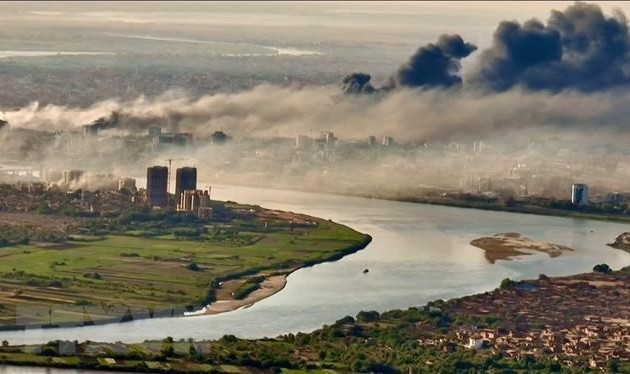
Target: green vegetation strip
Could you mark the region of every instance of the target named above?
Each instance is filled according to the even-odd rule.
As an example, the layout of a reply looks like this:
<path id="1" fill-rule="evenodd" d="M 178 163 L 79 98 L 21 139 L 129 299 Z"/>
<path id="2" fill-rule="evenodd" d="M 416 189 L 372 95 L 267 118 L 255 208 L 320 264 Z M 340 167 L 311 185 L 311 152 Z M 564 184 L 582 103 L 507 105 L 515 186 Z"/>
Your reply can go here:
<path id="1" fill-rule="evenodd" d="M 616 289 L 604 285 L 600 288 L 587 283 L 622 283 L 625 287 L 630 281 L 630 267 L 614 272 L 605 264 L 598 264 L 593 273 L 557 278 L 541 275 L 538 280 L 526 281 L 503 280 L 499 288 L 491 292 L 445 301 L 439 300 L 420 307 L 384 312 L 362 311 L 354 317 L 346 316 L 313 332 L 282 335 L 278 337 L 249 340 L 227 335 L 215 341 L 174 340 L 168 337 L 161 341 L 147 341 L 137 344 L 55 341 L 42 345 L 11 346 L 5 341 L 0 349 L 0 364 L 28 365 L 144 372 L 176 373 L 368 373 L 573 373 L 630 372 L 629 362 L 612 358 L 593 367 L 590 358 L 598 352 L 586 349 L 568 355 L 546 349 L 511 354 L 507 351 L 481 347 L 474 349 L 465 346 L 468 341 L 459 334 L 486 331 L 499 333 L 515 342 L 528 341 L 517 336 L 513 338 L 508 331 L 520 330 L 524 333 L 542 329 L 545 323 L 564 325 L 569 328 L 584 324 L 586 311 L 566 321 L 547 318 L 547 313 L 566 313 L 563 307 L 555 307 L 558 303 L 553 301 L 545 308 L 528 302 L 548 295 L 537 296 L 539 292 L 551 292 L 553 296 L 573 293 L 561 302 L 580 300 L 580 310 L 590 305 L 596 306 L 601 302 L 598 297 L 574 298 L 580 295 L 614 296 Z M 488 298 L 500 303 L 530 298 L 524 305 L 530 310 L 531 316 L 515 316 L 498 306 L 490 312 L 482 311 L 479 305 L 489 306 Z"/>
<path id="2" fill-rule="evenodd" d="M 26 325 L 75 325 L 126 320 L 162 315 L 180 314 L 213 301 L 215 289 L 220 281 L 262 273 L 288 272 L 300 267 L 337 259 L 365 247 L 371 238 L 347 227 L 323 219 L 288 213 L 276 214 L 258 207 L 227 203 L 219 205 L 215 202 L 215 219 L 203 222 L 193 216 L 151 213 L 129 213 L 116 219 L 87 221 L 83 235 L 71 235 L 65 240 L 54 243 L 13 244 L 0 249 L 0 329 L 20 328 Z M 246 297 L 260 283 L 247 281 L 237 292 L 237 297 Z"/>

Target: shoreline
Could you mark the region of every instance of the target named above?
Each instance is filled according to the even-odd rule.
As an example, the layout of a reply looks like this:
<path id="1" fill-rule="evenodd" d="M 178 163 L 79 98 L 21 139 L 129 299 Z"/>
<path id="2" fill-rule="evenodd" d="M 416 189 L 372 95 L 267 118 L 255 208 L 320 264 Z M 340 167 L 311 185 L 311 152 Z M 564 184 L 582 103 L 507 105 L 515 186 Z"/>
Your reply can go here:
<path id="1" fill-rule="evenodd" d="M 558 325 L 559 315 L 564 315 L 565 308 L 576 300 L 587 304 L 602 294 L 610 300 L 618 300 L 614 288 L 628 282 L 629 267 L 608 273 L 588 272 L 565 276 L 551 277 L 541 276 L 537 279 L 528 279 L 516 281 L 509 285 L 502 285 L 488 292 L 480 292 L 447 300 L 435 300 L 397 313 L 425 313 L 429 316 L 445 314 L 454 317 L 474 317 L 461 325 L 452 325 L 447 332 L 431 331 L 439 337 L 446 337 L 457 347 L 470 348 L 468 337 L 482 338 L 489 344 L 521 344 L 524 339 L 517 334 L 525 334 L 539 341 L 544 341 L 546 332 Z M 30 359 L 42 357 L 41 353 L 32 353 L 30 358 L 21 353 L 38 344 L 7 346 L 0 360 L 0 365 L 20 367 L 51 367 L 64 369 L 107 370 L 133 372 L 146 372 L 147 366 L 138 366 L 138 358 L 131 353 L 126 356 L 115 356 L 110 353 L 105 357 L 82 353 L 68 354 L 59 353 L 52 355 L 56 360 L 43 362 Z M 165 360 L 155 356 L 143 357 L 140 361 L 147 364 L 159 363 L 164 366 L 149 367 L 157 372 L 171 372 L 178 369 L 183 369 L 176 372 L 200 372 L 204 363 L 186 358 L 186 349 L 192 343 L 182 340 L 173 344 L 180 344 L 179 355 Z M 594 329 L 603 324 L 619 329 L 627 328 L 626 318 L 618 314 L 604 318 L 581 307 L 581 315 L 572 316 L 570 334 L 590 334 L 583 326 Z M 376 320 L 356 322 L 353 317 L 346 317 L 330 326 L 325 325 L 314 331 L 328 331 L 332 328 L 360 324 L 363 332 L 368 327 L 377 327 L 380 320 L 391 312 L 384 312 L 376 315 Z M 548 321 L 547 310 L 541 312 L 530 300 L 542 300 L 558 307 L 551 308 L 554 317 Z M 86 341 L 81 344 L 100 346 L 100 350 L 119 348 L 121 343 L 109 343 L 93 341 Z M 517 322 L 509 319 L 515 309 L 529 311 L 527 319 Z M 202 350 L 215 344 L 215 340 L 195 340 L 196 347 Z M 213 368 L 229 367 L 235 370 L 241 366 L 232 362 L 215 362 Z M 274 342 L 278 344 L 288 344 L 280 337 L 254 339 L 255 342 Z M 479 320 L 482 316 L 495 317 L 500 321 L 508 321 L 508 326 L 494 325 L 492 321 Z M 419 335 L 426 347 L 434 345 L 434 336 Z M 140 344 L 149 347 L 153 344 L 165 344 L 159 340 L 148 340 Z M 480 328 L 470 326 L 474 321 L 485 325 Z M 496 305 L 488 301 L 495 298 L 503 301 Z M 389 319 L 399 320 L 403 317 L 388 316 Z M 125 348 L 138 344 L 124 343 Z M 562 296 L 568 293 L 573 295 L 590 297 Z M 445 335 L 456 330 L 458 335 Z M 519 358 L 508 352 L 507 357 Z M 557 295 L 561 298 L 557 300 L 550 297 Z M 53 341 L 60 347 L 62 341 Z M 502 308 L 508 308 L 508 312 L 501 312 Z M 518 333 L 512 338 L 513 330 Z M 342 338 L 352 338 L 351 334 Z M 114 360 L 109 363 L 102 360 Z M 547 321 L 542 326 L 540 321 Z M 505 302 L 513 299 L 513 303 Z M 488 309 L 480 308 L 480 304 Z M 415 331 L 417 327 L 410 326 Z"/>
<path id="2" fill-rule="evenodd" d="M 537 216 L 545 216 L 600 221 L 623 224 L 630 224 L 630 216 L 616 215 L 608 215 L 604 214 L 573 211 L 530 205 L 523 207 L 505 207 L 494 205 L 479 203 L 469 203 L 463 200 L 455 200 L 443 201 L 433 200 L 421 197 L 407 196 L 399 196 L 401 197 L 364 193 L 353 193 L 341 191 L 337 191 L 325 188 L 321 189 L 308 189 L 310 188 L 297 189 L 281 185 L 266 185 L 251 183 L 245 183 L 230 181 L 219 181 L 216 183 L 207 182 L 219 186 L 229 186 L 264 189 L 282 191 L 350 197 L 406 203 L 449 207 L 520 214 L 525 214 Z"/>
<path id="3" fill-rule="evenodd" d="M 287 283 L 287 278 L 290 273 L 264 276 L 266 277 L 260 284 L 260 288 L 253 291 L 244 298 L 242 299 L 229 298 L 217 300 L 211 304 L 203 308 L 200 313 L 187 315 L 187 317 L 191 317 L 201 315 L 213 315 L 230 312 L 241 309 L 246 309 L 261 301 L 274 295 L 284 289 Z"/>
<path id="4" fill-rule="evenodd" d="M 289 270 L 285 272 L 263 275 L 265 278 L 260 284 L 261 288 L 253 291 L 243 299 L 226 298 L 217 300 L 197 311 L 181 316 L 184 317 L 192 317 L 200 315 L 213 315 L 231 312 L 236 310 L 249 308 L 258 302 L 270 297 L 283 290 L 288 282 L 287 278 L 293 273 L 299 270 L 328 262 L 334 262 L 359 251 L 366 248 L 372 242 L 372 237 L 368 234 L 364 234 L 364 240 L 356 245 L 348 247 L 319 262 L 306 262 L 302 265 Z M 244 275 L 227 279 L 223 282 L 232 281 L 243 281 L 248 278 Z M 215 291 L 219 291 L 222 285 L 214 288 Z"/>
<path id="5" fill-rule="evenodd" d="M 217 300 L 195 311 L 190 311 L 184 306 L 177 306 L 167 309 L 157 309 L 148 313 L 135 314 L 130 309 L 122 316 L 86 322 L 79 324 L 75 322 L 59 323 L 48 325 L 32 324 L 0 326 L 0 332 L 7 331 L 33 330 L 38 329 L 44 330 L 62 328 L 77 328 L 108 324 L 119 324 L 149 319 L 168 318 L 185 318 L 206 315 L 212 315 L 226 313 L 240 309 L 249 308 L 258 302 L 274 295 L 282 290 L 286 285 L 288 276 L 298 270 L 324 263 L 338 261 L 344 257 L 366 248 L 372 242 L 372 237 L 368 234 L 360 233 L 364 236 L 360 242 L 341 249 L 318 261 L 314 260 L 304 261 L 301 265 L 285 270 L 266 275 L 261 285 L 266 282 L 266 287 L 253 291 L 242 300 Z M 218 287 L 213 284 L 235 280 L 245 280 L 249 276 L 259 274 L 259 269 L 250 269 L 243 272 L 217 278 L 211 282 L 210 289 L 216 292 Z M 218 301 L 222 305 L 212 308 Z M 337 223 L 335 224 L 350 228 L 348 226 Z"/>

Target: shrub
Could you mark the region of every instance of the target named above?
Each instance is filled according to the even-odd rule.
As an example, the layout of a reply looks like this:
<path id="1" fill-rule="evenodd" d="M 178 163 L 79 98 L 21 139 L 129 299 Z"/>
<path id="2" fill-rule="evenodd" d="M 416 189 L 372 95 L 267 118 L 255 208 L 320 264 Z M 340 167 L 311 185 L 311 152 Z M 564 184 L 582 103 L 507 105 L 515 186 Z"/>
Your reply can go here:
<path id="1" fill-rule="evenodd" d="M 503 290 L 504 289 L 508 289 L 516 285 L 516 282 L 508 278 L 506 278 L 501 281 L 499 288 Z"/>
<path id="2" fill-rule="evenodd" d="M 236 289 L 233 294 L 234 298 L 238 299 L 240 300 L 245 298 L 254 291 L 260 288 L 260 284 L 254 279 L 248 279 L 248 280 L 244 282 L 241 286 Z"/>
<path id="3" fill-rule="evenodd" d="M 88 272 L 90 273 L 86 273 L 82 276 L 86 278 L 99 280 L 103 278 L 102 277 L 99 272 Z"/>
<path id="4" fill-rule="evenodd" d="M 127 253 L 124 252 L 119 255 L 122 257 L 139 257 L 141 256 L 137 253 L 133 252 Z"/>
<path id="5" fill-rule="evenodd" d="M 53 280 L 49 282 L 48 283 L 48 287 L 62 288 L 63 287 L 63 283 L 61 281 L 57 280 Z"/>
<path id="6" fill-rule="evenodd" d="M 598 272 L 606 274 L 608 274 L 612 272 L 612 269 L 606 264 L 597 264 L 599 265 L 595 265 L 593 269 L 594 272 Z"/>
<path id="7" fill-rule="evenodd" d="M 54 356 L 58 355 L 58 353 L 54 346 L 49 345 L 45 345 L 47 346 L 44 346 L 41 352 L 41 355 L 48 356 Z"/>
<path id="8" fill-rule="evenodd" d="M 193 261 L 190 262 L 190 263 L 186 265 L 186 269 L 192 271 L 199 271 L 201 270 L 197 264 Z"/>
<path id="9" fill-rule="evenodd" d="M 350 316 L 346 316 L 340 319 L 335 322 L 336 325 L 340 325 L 354 323 L 355 321 L 356 320 L 352 317 Z"/>
<path id="10" fill-rule="evenodd" d="M 380 314 L 376 311 L 362 311 L 357 314 L 357 316 L 356 320 L 359 322 L 375 322 L 379 320 L 380 318 Z"/>

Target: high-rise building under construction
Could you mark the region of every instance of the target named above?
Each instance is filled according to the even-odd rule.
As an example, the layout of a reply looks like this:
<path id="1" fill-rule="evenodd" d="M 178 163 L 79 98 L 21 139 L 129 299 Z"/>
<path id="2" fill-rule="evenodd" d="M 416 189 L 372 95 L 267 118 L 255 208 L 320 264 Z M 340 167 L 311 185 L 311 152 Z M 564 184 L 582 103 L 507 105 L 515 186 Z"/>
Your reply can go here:
<path id="1" fill-rule="evenodd" d="M 168 203 L 168 194 L 167 190 L 168 182 L 168 168 L 163 166 L 155 166 L 147 168 L 147 202 L 150 207 L 166 207 Z"/>
<path id="2" fill-rule="evenodd" d="M 175 199 L 179 201 L 182 192 L 188 190 L 196 190 L 197 186 L 197 169 L 194 167 L 183 167 L 177 169 L 176 174 Z"/>

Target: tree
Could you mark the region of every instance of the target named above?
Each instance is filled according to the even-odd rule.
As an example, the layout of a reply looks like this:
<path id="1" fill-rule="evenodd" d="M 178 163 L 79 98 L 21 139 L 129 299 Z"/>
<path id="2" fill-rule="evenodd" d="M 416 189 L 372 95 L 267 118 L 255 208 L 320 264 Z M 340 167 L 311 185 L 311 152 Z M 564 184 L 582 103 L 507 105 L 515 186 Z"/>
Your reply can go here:
<path id="1" fill-rule="evenodd" d="M 619 372 L 619 360 L 617 359 L 610 359 L 609 361 L 608 359 L 606 371 L 608 373 L 615 373 Z"/>
<path id="2" fill-rule="evenodd" d="M 172 357 L 174 354 L 173 338 L 171 337 L 167 337 L 167 338 L 163 340 L 162 345 L 160 351 L 161 356 L 165 358 L 168 357 Z"/>
<path id="3" fill-rule="evenodd" d="M 376 311 L 362 311 L 357 314 L 357 316 L 356 320 L 359 322 L 374 322 L 379 320 L 380 318 L 380 314 Z"/>
<path id="4" fill-rule="evenodd" d="M 360 372 L 365 370 L 366 365 L 365 361 L 361 360 L 357 359 L 359 360 L 355 360 L 351 365 L 351 370 L 354 372 Z"/>
<path id="5" fill-rule="evenodd" d="M 516 284 L 516 282 L 508 278 L 506 278 L 501 281 L 499 288 L 503 290 L 504 289 L 508 289 L 512 287 Z"/>
<path id="6" fill-rule="evenodd" d="M 191 342 L 189 346 L 189 358 L 192 359 L 196 359 L 198 354 L 198 352 L 193 342 Z"/>
<path id="7" fill-rule="evenodd" d="M 612 272 L 612 269 L 606 264 L 597 264 L 599 265 L 595 265 L 593 269 L 594 272 L 598 272 L 606 274 L 608 274 Z"/>

